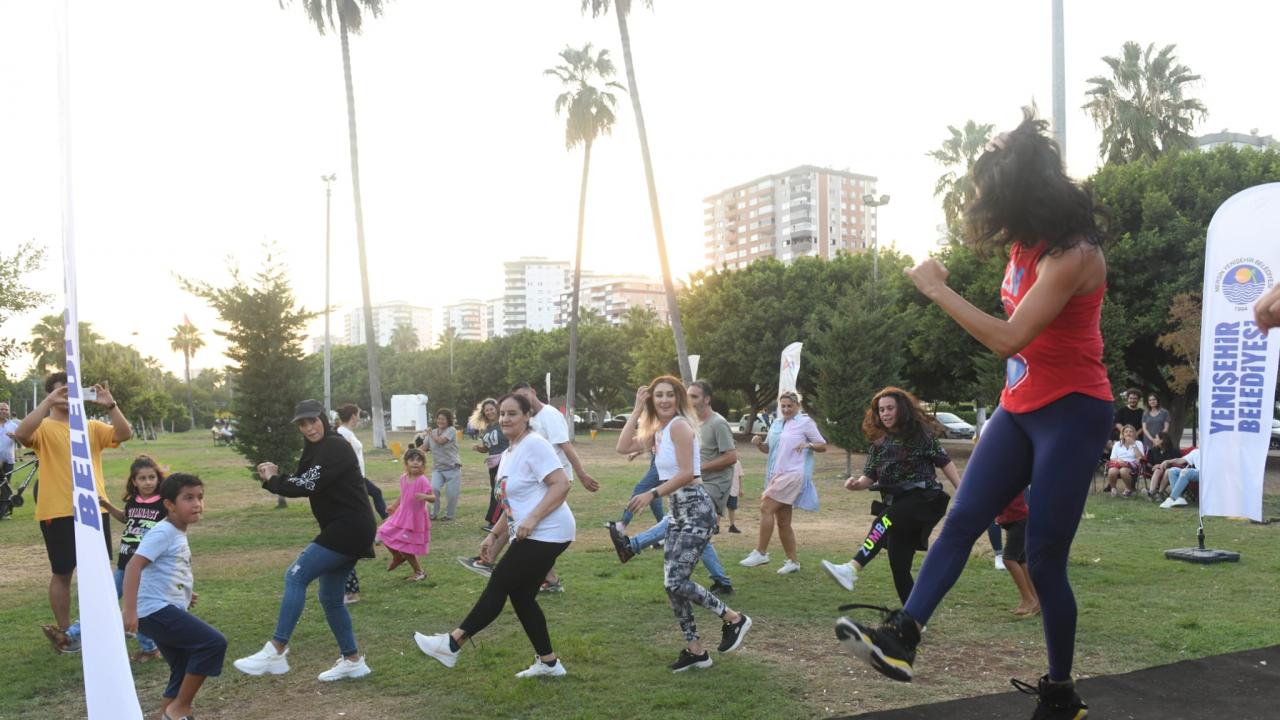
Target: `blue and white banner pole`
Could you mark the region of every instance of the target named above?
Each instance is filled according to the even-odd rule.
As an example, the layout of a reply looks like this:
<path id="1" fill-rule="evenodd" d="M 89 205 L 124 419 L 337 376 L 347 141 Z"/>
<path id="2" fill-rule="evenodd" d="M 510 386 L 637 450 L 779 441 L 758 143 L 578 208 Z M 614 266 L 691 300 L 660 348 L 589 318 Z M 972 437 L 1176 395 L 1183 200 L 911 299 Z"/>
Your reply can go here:
<path id="1" fill-rule="evenodd" d="M 75 240 L 70 119 L 69 46 L 69 0 L 58 4 L 57 30 L 58 52 L 59 130 L 61 161 L 61 200 L 65 305 L 65 341 L 75 541 L 85 700 L 89 720 L 143 720 L 131 672 L 109 554 L 107 548 L 89 444 L 81 378 L 76 291 Z"/>

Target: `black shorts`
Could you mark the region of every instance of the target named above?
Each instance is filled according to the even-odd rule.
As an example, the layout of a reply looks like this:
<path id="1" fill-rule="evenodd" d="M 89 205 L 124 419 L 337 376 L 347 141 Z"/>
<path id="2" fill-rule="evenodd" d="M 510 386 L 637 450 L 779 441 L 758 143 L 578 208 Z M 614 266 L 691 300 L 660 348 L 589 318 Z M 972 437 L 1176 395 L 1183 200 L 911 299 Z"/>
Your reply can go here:
<path id="1" fill-rule="evenodd" d="M 70 515 L 40 522 L 40 528 L 43 536 L 52 573 L 56 575 L 70 575 L 77 566 L 74 519 Z M 110 517 L 105 513 L 100 515 L 103 523 L 103 531 L 108 560 L 111 556 L 112 544 L 110 528 Z"/>
<path id="2" fill-rule="evenodd" d="M 738 507 L 738 496 L 730 495 L 726 501 L 726 508 L 729 510 L 736 510 Z"/>
<path id="3" fill-rule="evenodd" d="M 1023 519 L 1015 522 L 1000 525 L 1007 533 L 1003 554 L 1004 560 L 1011 560 L 1020 564 L 1026 564 L 1025 540 L 1027 520 Z"/>

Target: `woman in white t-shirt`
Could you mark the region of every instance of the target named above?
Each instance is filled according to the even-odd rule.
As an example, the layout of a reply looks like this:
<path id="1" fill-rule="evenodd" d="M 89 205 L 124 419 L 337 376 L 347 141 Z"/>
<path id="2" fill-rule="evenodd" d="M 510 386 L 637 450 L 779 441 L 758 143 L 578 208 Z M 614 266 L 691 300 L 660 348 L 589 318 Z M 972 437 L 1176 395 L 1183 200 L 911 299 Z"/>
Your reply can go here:
<path id="1" fill-rule="evenodd" d="M 451 633 L 428 636 L 415 632 L 415 640 L 422 652 L 453 668 L 464 639 L 477 634 L 497 618 L 509 598 L 539 658 L 527 669 L 518 673 L 516 677 L 562 676 L 566 673 L 553 650 L 543 614 L 537 602 L 539 587 L 559 556 L 575 538 L 577 524 L 566 500 L 570 482 L 552 446 L 529 428 L 533 408 L 527 399 L 511 393 L 499 400 L 499 426 L 510 443 L 499 464 L 497 492 L 503 513 L 480 546 L 480 560 L 491 564 L 498 537 L 506 534 L 511 546 L 493 570 L 488 583 L 467 617 Z"/>
<path id="2" fill-rule="evenodd" d="M 1125 486 L 1123 497 L 1130 497 L 1133 492 L 1136 478 L 1140 472 L 1140 462 L 1146 453 L 1143 444 L 1137 440 L 1137 430 L 1131 425 L 1125 425 L 1122 430 L 1121 439 L 1113 445 L 1107 466 L 1107 478 L 1106 493 L 1117 494 L 1117 480 L 1122 481 Z"/>

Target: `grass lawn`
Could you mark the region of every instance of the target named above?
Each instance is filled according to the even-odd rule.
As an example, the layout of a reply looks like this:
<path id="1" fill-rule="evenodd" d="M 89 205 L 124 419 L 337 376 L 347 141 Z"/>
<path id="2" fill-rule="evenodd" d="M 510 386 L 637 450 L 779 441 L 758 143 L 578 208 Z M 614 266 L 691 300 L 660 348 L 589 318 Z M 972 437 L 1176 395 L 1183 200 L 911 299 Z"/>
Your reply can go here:
<path id="1" fill-rule="evenodd" d="M 459 521 L 434 525 L 426 583 L 404 583 L 407 570 L 385 573 L 385 557 L 359 564 L 364 600 L 352 608 L 357 638 L 375 673 L 361 681 L 321 684 L 314 677 L 337 659 L 337 649 L 313 597 L 290 645 L 290 675 L 255 679 L 239 674 L 229 662 L 259 649 L 274 627 L 285 567 L 317 531 L 305 501 L 292 501 L 284 511 L 249 478 L 244 462 L 228 448 L 215 448 L 202 432 L 131 443 L 106 455 L 107 486 L 113 497 L 122 493 L 128 463 L 137 452 L 151 454 L 170 469 L 197 472 L 206 482 L 206 518 L 189 532 L 201 614 L 231 642 L 223 675 L 208 682 L 196 702 L 200 719 L 484 717 L 554 718 L 649 717 L 664 711 L 687 717 L 772 718 L 844 715 L 1007 689 L 1010 675 L 1032 681 L 1045 671 L 1043 641 L 1038 620 L 1014 618 L 1017 593 L 1007 575 L 992 568 L 990 547 L 981 539 L 964 574 L 933 618 L 910 685 L 892 684 L 839 651 L 832 631 L 837 605 L 853 601 L 897 606 L 886 559 L 865 569 L 855 593 L 846 593 L 821 572 L 820 558 L 846 560 L 867 529 L 871 494 L 843 491 L 843 454 L 819 456 L 820 514 L 795 513 L 802 572 L 786 577 L 775 574 L 783 555 L 775 537 L 771 565 L 748 569 L 736 564 L 754 546 L 755 502 L 745 502 L 737 523 L 748 534 L 716 536 L 716 544 L 737 589 L 729 604 L 752 615 L 756 623 L 741 652 L 717 658 L 713 669 L 673 675 L 666 669 L 683 644 L 662 588 L 660 553 L 648 551 L 624 566 L 617 562 L 602 522 L 616 516 L 645 467 L 612 453 L 613 433 L 579 438 L 579 451 L 603 488 L 594 495 L 575 485 L 569 500 L 578 521 L 578 540 L 557 564 L 567 592 L 541 599 L 555 646 L 570 674 L 559 680 L 518 681 L 512 676 L 531 662 L 532 649 L 510 610 L 466 647 L 452 671 L 418 652 L 412 631 L 443 632 L 456 626 L 481 591 L 485 580 L 458 566 L 453 557 L 474 554 L 487 498 L 487 475 L 479 454 L 466 452 Z M 1164 560 L 1163 549 L 1195 544 L 1195 509 L 1164 511 L 1147 502 L 1092 496 L 1072 553 L 1072 578 L 1080 608 L 1076 671 L 1081 676 L 1115 673 L 1195 657 L 1280 643 L 1275 596 L 1280 583 L 1280 526 L 1214 518 L 1208 521 L 1209 545 L 1242 552 L 1239 565 L 1195 566 Z M 37 626 L 51 621 L 46 595 L 48 564 L 30 502 L 0 526 L 0 626 L 5 627 L 4 676 L 0 684 L 0 718 L 84 717 L 81 659 L 54 654 Z M 155 717 L 168 668 L 160 661 L 133 668 L 146 717 Z M 368 453 L 369 476 L 393 499 L 401 470 L 387 450 Z M 745 452 L 747 496 L 759 494 L 764 455 Z M 698 607 L 700 627 L 713 644 L 718 640 L 718 620 Z M 1266 516 L 1280 515 L 1274 470 L 1269 475 Z M 966 447 L 953 444 L 957 461 L 963 465 Z M 694 579 L 710 584 L 700 567 Z"/>

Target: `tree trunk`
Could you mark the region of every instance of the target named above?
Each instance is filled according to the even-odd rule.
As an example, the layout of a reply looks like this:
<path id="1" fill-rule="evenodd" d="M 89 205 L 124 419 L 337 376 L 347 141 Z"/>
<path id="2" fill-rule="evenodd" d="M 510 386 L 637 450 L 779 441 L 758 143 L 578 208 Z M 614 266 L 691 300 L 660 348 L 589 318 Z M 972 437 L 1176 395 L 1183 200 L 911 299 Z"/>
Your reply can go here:
<path id="1" fill-rule="evenodd" d="M 193 430 L 195 427 L 194 408 L 191 389 L 191 382 L 189 362 L 190 353 L 184 348 L 184 370 L 186 385 L 186 391 L 191 427 Z"/>
<path id="2" fill-rule="evenodd" d="M 378 347 L 374 329 L 368 275 L 360 184 L 355 106 L 347 28 L 344 21 L 339 23 L 346 95 L 353 193 L 362 294 L 370 393 L 370 409 L 374 447 L 386 449 L 387 443 L 380 383 L 380 373 L 377 353 Z"/>
<path id="3" fill-rule="evenodd" d="M 577 234 L 571 307 L 569 322 L 569 349 L 565 415 L 571 437 L 576 436 L 576 425 L 574 421 L 574 411 L 576 400 L 576 366 L 579 340 L 578 333 L 582 255 L 584 240 L 584 222 L 588 183 L 591 142 L 588 138 L 584 144 L 584 160 L 580 192 L 577 228 Z"/>
<path id="4" fill-rule="evenodd" d="M 656 241 L 678 361 L 682 380 L 686 386 L 694 380 L 691 373 L 676 293 L 669 266 L 654 175 L 633 64 L 625 11 L 619 7 L 615 7 L 624 55 L 629 92 L 638 130 Z"/>

